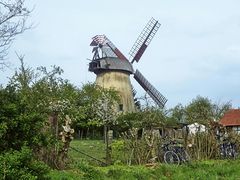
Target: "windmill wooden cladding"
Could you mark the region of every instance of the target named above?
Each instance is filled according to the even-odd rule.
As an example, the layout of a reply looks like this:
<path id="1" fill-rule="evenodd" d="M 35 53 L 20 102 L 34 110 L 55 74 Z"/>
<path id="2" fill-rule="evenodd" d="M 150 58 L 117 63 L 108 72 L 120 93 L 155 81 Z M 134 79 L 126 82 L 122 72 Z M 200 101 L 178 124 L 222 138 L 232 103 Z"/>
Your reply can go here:
<path id="1" fill-rule="evenodd" d="M 117 91 L 118 91 L 121 98 L 121 100 L 120 100 L 123 107 L 123 111 L 128 112 L 134 112 L 135 110 L 134 99 L 133 99 L 131 82 L 130 81 L 129 74 L 121 72 L 115 71 L 106 71 L 97 75 L 96 82 L 96 84 L 105 88 L 113 88 Z"/>

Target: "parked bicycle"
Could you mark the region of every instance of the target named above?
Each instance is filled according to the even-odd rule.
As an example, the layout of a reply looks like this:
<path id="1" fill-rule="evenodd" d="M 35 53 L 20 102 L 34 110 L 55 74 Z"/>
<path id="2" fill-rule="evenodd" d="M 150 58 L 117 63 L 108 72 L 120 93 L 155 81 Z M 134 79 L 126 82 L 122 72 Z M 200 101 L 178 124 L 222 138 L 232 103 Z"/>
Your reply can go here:
<path id="1" fill-rule="evenodd" d="M 237 149 L 236 144 L 229 141 L 227 141 L 225 140 L 224 142 L 220 144 L 220 154 L 222 158 L 235 159 L 237 156 Z"/>
<path id="2" fill-rule="evenodd" d="M 184 148 L 181 144 L 176 143 L 176 141 L 170 141 L 168 142 L 163 144 L 161 148 L 161 152 L 163 152 L 158 155 L 161 156 L 163 155 L 163 159 L 166 164 L 174 164 L 178 165 L 182 163 L 185 163 L 190 161 L 190 157 Z"/>

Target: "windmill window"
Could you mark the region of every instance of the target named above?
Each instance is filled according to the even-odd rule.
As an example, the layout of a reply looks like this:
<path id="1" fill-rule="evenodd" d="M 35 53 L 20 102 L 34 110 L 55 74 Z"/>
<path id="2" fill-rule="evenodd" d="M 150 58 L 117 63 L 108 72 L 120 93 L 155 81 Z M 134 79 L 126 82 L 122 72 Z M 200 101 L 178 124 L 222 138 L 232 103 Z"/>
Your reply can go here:
<path id="1" fill-rule="evenodd" d="M 123 104 L 119 104 L 119 111 L 123 111 Z"/>

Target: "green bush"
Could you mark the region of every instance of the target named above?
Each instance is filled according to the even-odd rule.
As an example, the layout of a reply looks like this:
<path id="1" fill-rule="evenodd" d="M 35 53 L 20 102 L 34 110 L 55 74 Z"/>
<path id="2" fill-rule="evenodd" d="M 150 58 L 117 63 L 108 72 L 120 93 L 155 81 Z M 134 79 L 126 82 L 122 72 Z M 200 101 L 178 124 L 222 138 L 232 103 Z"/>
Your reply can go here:
<path id="1" fill-rule="evenodd" d="M 0 155 L 0 178 L 3 179 L 18 179 L 16 180 L 23 179 L 46 179 L 46 176 L 49 171 L 49 168 L 43 163 L 34 159 L 33 158 L 32 153 L 30 149 L 26 147 L 24 147 L 19 151 L 10 151 L 6 153 Z"/>
<path id="2" fill-rule="evenodd" d="M 104 179 L 104 175 L 103 172 L 102 172 L 95 167 L 94 167 L 90 165 L 85 161 L 81 161 L 79 162 L 75 165 L 82 175 L 83 173 L 82 179 L 94 180 L 98 180 L 99 178 L 99 180 Z"/>
<path id="3" fill-rule="evenodd" d="M 115 165 L 116 164 L 126 164 L 128 159 L 127 157 L 127 153 L 125 144 L 123 140 L 114 140 L 111 145 L 112 153 L 112 159 Z"/>
<path id="4" fill-rule="evenodd" d="M 5 88 L 0 88 L 0 153 L 6 152 L 12 149 L 16 150 L 20 150 L 23 145 L 31 146 L 29 147 L 33 148 L 37 148 L 40 146 L 46 145 L 47 143 L 45 134 L 43 130 L 45 120 L 47 117 L 46 115 L 36 108 L 33 108 L 33 104 L 27 101 L 34 98 L 32 97 L 25 96 L 13 85 L 9 85 Z M 26 94 L 30 95 L 30 91 Z M 33 103 L 38 104 L 37 101 Z"/>

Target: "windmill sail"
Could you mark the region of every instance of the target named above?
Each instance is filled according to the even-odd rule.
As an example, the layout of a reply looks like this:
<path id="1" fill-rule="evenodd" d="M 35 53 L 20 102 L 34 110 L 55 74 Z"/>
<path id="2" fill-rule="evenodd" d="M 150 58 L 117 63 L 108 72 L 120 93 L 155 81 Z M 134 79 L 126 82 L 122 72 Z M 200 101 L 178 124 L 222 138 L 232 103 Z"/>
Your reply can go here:
<path id="1" fill-rule="evenodd" d="M 153 18 L 151 18 L 151 19 L 145 27 L 136 41 L 131 49 L 129 53 L 132 60 L 131 63 L 134 63 L 132 62 L 137 61 L 138 62 L 154 36 L 159 28 L 161 24 Z"/>
<path id="2" fill-rule="evenodd" d="M 127 59 L 115 45 L 104 35 L 97 35 L 92 38 L 92 40 L 93 40 L 90 45 L 91 46 L 98 46 L 102 51 L 104 57 L 117 57 L 122 60 L 127 60 Z"/>
<path id="3" fill-rule="evenodd" d="M 136 71 L 134 74 L 134 77 L 135 79 L 143 88 L 155 102 L 160 108 L 163 108 L 165 104 L 167 101 L 167 100 L 157 89 L 152 86 L 144 76 L 137 70 Z"/>

